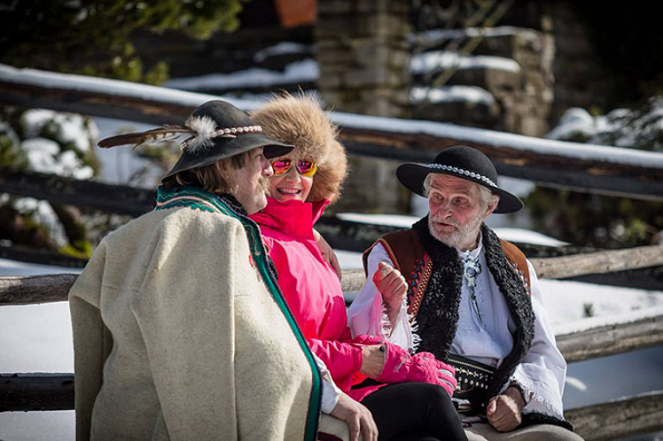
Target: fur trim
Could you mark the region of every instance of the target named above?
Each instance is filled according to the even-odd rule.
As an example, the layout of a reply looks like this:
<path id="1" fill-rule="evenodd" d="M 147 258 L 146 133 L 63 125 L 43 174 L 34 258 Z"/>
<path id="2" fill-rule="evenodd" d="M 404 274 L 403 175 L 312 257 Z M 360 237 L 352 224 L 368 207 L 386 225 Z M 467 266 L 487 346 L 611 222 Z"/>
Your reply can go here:
<path id="1" fill-rule="evenodd" d="M 559 426 L 573 432 L 574 430 L 572 424 L 565 420 L 561 420 L 552 416 L 541 413 L 535 412 L 530 412 L 522 414 L 522 424 L 517 428 L 522 428 L 534 425 L 543 424 L 547 424 Z"/>
<path id="2" fill-rule="evenodd" d="M 318 166 L 318 171 L 314 177 L 314 181 L 308 199 L 309 202 L 315 202 L 323 200 L 328 200 L 333 204 L 339 199 L 343 183 L 348 173 L 348 159 L 343 146 L 335 140 L 330 145 L 328 160 L 323 164 Z"/>
<path id="3" fill-rule="evenodd" d="M 455 250 L 441 243 L 430 234 L 428 223 L 428 215 L 413 225 L 413 229 L 418 233 L 421 242 L 433 262 L 432 272 L 420 307 L 416 317 L 418 322 L 420 340 L 419 351 L 432 352 L 439 360 L 446 360 L 457 329 L 462 281 L 462 265 Z"/>
<path id="4" fill-rule="evenodd" d="M 339 198 L 341 185 L 347 174 L 347 158 L 344 147 L 337 141 L 338 129 L 333 125 L 315 97 L 303 94 L 296 96 L 287 94 L 271 101 L 261 108 L 251 113 L 251 117 L 255 124 L 261 125 L 265 134 L 281 142 L 294 145 L 295 149 L 286 156 L 291 159 L 309 159 L 318 163 L 318 171 L 313 180 L 312 188 L 307 201 L 315 202 L 327 199 L 334 202 Z"/>
<path id="5" fill-rule="evenodd" d="M 516 327 L 514 338 L 514 346 L 511 352 L 502 362 L 494 377 L 493 381 L 488 391 L 488 397 L 497 395 L 504 384 L 508 382 L 516 367 L 529 351 L 534 334 L 534 325 L 535 319 L 530 298 L 520 278 L 506 258 L 502 250 L 499 239 L 495 233 L 484 224 L 482 228 L 483 242 L 486 262 L 490 272 L 505 298 L 507 306 L 515 323 Z"/>

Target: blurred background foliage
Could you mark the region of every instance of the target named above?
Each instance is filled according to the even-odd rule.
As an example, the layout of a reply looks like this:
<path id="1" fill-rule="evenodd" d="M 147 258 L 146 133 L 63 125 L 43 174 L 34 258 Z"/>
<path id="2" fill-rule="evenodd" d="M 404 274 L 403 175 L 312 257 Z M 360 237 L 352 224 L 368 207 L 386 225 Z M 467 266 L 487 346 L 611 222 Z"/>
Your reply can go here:
<path id="1" fill-rule="evenodd" d="M 128 0 L 72 0 L 66 1 L 34 0 L 30 1 L 13 1 L 6 5 L 1 13 L 3 30 L 0 36 L 0 62 L 15 66 L 82 74 L 155 84 L 159 84 L 167 79 L 168 68 L 166 63 L 160 62 L 153 66 L 143 66 L 130 41 L 131 33 L 139 29 L 159 33 L 169 30 L 178 30 L 193 38 L 206 40 L 216 31 L 234 31 L 239 25 L 238 15 L 241 11 L 243 0 L 161 0 L 157 2 L 148 2 Z M 71 64 L 73 59 L 77 60 L 76 64 Z"/>
<path id="2" fill-rule="evenodd" d="M 160 34 L 169 30 L 177 30 L 194 39 L 206 39 L 218 31 L 232 32 L 239 26 L 238 15 L 241 11 L 244 0 L 166 0 L 155 2 L 124 0 L 46 0 L 16 1 L 0 4 L 0 62 L 19 68 L 31 68 L 117 79 L 159 85 L 168 79 L 168 64 L 162 61 L 146 67 L 130 41 L 132 32 L 139 30 Z M 80 179 L 90 179 L 98 175 L 99 165 L 94 153 L 98 132 L 92 118 L 43 110 L 0 106 L 0 165 L 22 170 L 49 173 Z M 126 221 L 117 216 L 82 211 L 74 207 L 54 204 L 30 198 L 0 195 L 0 241 L 2 245 L 15 245 L 46 249 L 79 258 L 89 258 L 101 235 Z M 140 153 L 160 161 L 173 160 L 162 155 L 172 154 L 172 149 L 157 150 L 146 147 Z"/>

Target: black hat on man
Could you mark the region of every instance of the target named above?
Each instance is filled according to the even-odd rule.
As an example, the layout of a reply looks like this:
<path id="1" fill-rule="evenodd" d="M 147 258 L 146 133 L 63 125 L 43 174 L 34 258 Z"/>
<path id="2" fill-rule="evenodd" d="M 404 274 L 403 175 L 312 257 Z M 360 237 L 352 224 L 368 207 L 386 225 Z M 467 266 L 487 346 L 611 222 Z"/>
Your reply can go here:
<path id="1" fill-rule="evenodd" d="M 266 158 L 272 158 L 282 156 L 290 152 L 295 147 L 275 140 L 262 132 L 262 127 L 254 123 L 246 113 L 228 102 L 217 100 L 213 100 L 204 103 L 194 110 L 183 126 L 167 125 L 143 132 L 123 134 L 100 140 L 98 145 L 103 148 L 132 144 L 136 146 L 148 142 L 179 139 L 185 137 L 181 145 L 182 152 L 178 161 L 163 179 L 184 171 L 209 165 L 221 160 L 261 147 Z"/>
<path id="2" fill-rule="evenodd" d="M 500 197 L 498 205 L 493 213 L 514 213 L 523 208 L 524 204 L 518 197 L 497 186 L 498 175 L 494 165 L 487 156 L 478 150 L 467 146 L 455 146 L 446 149 L 437 155 L 432 163 L 425 165 L 421 164 L 409 163 L 399 166 L 396 173 L 401 184 L 416 194 L 425 197 L 423 183 L 428 174 L 435 173 L 450 175 L 471 181 L 487 188 Z"/>
<path id="3" fill-rule="evenodd" d="M 264 147 L 263 154 L 267 159 L 281 156 L 290 152 L 295 147 L 277 141 L 263 134 L 261 126 L 255 124 L 246 113 L 228 102 L 214 99 L 203 104 L 194 110 L 185 125 L 191 128 L 203 128 L 197 131 L 197 136 L 183 145 L 181 156 L 173 168 L 166 174 L 165 179 L 180 172 L 212 164 L 216 162 L 259 147 Z M 210 129 L 203 127 L 211 122 L 216 126 Z"/>

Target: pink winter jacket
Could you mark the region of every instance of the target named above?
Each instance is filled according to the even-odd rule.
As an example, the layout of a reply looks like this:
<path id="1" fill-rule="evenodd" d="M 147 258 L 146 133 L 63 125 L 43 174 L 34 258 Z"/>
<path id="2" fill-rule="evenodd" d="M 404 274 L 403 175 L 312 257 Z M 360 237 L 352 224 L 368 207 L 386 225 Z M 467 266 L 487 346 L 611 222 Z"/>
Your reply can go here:
<path id="1" fill-rule="evenodd" d="M 323 257 L 313 236 L 313 225 L 322 214 L 329 201 L 309 203 L 294 200 L 283 203 L 269 196 L 267 207 L 260 212 L 250 216 L 260 227 L 271 258 L 275 264 L 278 276 L 278 283 L 289 306 L 297 322 L 314 353 L 324 361 L 337 385 L 345 392 L 349 391 L 352 384 L 352 374 L 358 372 L 361 367 L 362 359 L 361 349 L 354 345 L 349 344 L 351 337 L 341 285 L 336 273 Z"/>

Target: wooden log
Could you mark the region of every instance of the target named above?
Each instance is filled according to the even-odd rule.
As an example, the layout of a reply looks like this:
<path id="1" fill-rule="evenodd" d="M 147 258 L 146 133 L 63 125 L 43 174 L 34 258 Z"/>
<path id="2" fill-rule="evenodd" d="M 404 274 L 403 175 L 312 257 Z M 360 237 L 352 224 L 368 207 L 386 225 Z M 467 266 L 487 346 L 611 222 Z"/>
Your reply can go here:
<path id="1" fill-rule="evenodd" d="M 551 258 L 530 259 L 535 269 L 538 277 L 544 279 L 560 279 L 589 274 L 599 274 L 631 269 L 663 265 L 663 245 L 654 245 L 621 250 L 613 250 Z M 364 284 L 363 270 L 345 270 L 343 274 L 342 286 L 344 292 L 358 292 Z"/>
<path id="2" fill-rule="evenodd" d="M 595 441 L 615 439 L 663 430 L 663 394 L 660 390 L 608 402 L 565 411 L 565 418 L 573 424 L 576 433 L 588 441 Z M 11 411 L 29 411 L 74 410 L 74 374 L 0 374 L 0 412 Z"/>
<path id="3" fill-rule="evenodd" d="M 55 275 L 25 276 L 15 277 L 4 277 L 0 278 L 0 305 L 27 305 L 63 301 L 67 301 L 67 296 L 71 287 L 79 275 L 73 274 L 57 274 Z"/>
<path id="4" fill-rule="evenodd" d="M 594 441 L 620 439 L 640 434 L 652 433 L 663 430 L 663 392 L 656 391 L 609 402 L 565 411 L 565 417 L 574 427 L 575 432 L 588 441 Z"/>
<path id="5" fill-rule="evenodd" d="M 478 148 L 491 158 L 502 175 L 531 180 L 542 185 L 570 188 L 578 191 L 663 201 L 663 158 L 661 154 L 630 149 L 613 148 L 607 153 L 604 147 L 554 141 L 426 121 L 408 121 L 385 118 L 380 119 L 380 127 L 376 127 L 375 119 L 359 115 L 333 113 L 331 119 L 342 128 L 341 138 L 351 154 L 405 161 L 429 162 L 443 147 L 462 143 Z M 182 123 L 194 107 L 216 96 L 179 91 L 119 81 L 23 69 L 0 65 L 0 102 L 130 120 L 155 124 Z M 260 103 L 237 100 L 231 101 L 245 110 L 253 110 Z"/>
<path id="6" fill-rule="evenodd" d="M 611 355 L 663 344 L 663 314 L 654 317 L 643 318 L 634 322 L 600 326 L 569 334 L 560 334 L 556 336 L 558 346 L 568 362 L 582 361 L 603 356 Z M 62 301 L 66 301 L 69 289 L 76 279 L 78 275 L 69 274 L 21 277 L 0 277 L 0 305 L 23 305 Z M 353 284 L 359 286 L 364 277 L 362 270 L 350 270 L 343 273 L 344 284 Z"/>
<path id="7" fill-rule="evenodd" d="M 663 256 L 662 252 L 663 246 L 658 245 L 623 250 L 613 250 L 587 254 L 543 259 L 532 259 L 532 263 L 540 278 L 562 278 L 600 272 L 605 272 L 659 265 L 663 264 Z M 359 292 L 365 281 L 363 270 L 343 270 L 342 290 L 346 293 Z M 15 278 L 11 299 L 6 293 L 10 285 L 6 285 L 7 278 L 0 278 L 0 304 L 7 304 L 18 300 L 16 292 L 20 292 L 19 282 L 20 278 Z M 54 282 L 48 278 L 54 276 L 35 276 L 34 280 L 30 286 L 37 292 L 40 283 L 45 286 Z M 49 300 L 54 301 L 64 300 L 64 298 L 50 295 L 43 298 L 56 298 L 60 300 Z M 38 296 L 26 302 L 40 302 Z M 38 282 L 40 277 L 45 278 L 42 282 Z M 554 262 L 549 266 L 548 261 Z"/>
<path id="8" fill-rule="evenodd" d="M 74 374 L 0 374 L 0 412 L 15 411 L 43 411 L 70 410 L 74 409 Z"/>
<path id="9" fill-rule="evenodd" d="M 31 248 L 17 245 L 11 246 L 0 246 L 0 258 L 22 262 L 72 268 L 82 268 L 87 264 L 88 260 L 67 255 L 48 250 Z"/>
<path id="10" fill-rule="evenodd" d="M 651 317 L 644 318 L 628 323 L 622 323 L 600 326 L 574 333 L 556 335 L 557 345 L 568 363 L 627 352 L 637 349 L 642 349 L 663 344 L 663 314 Z"/>
<path id="11" fill-rule="evenodd" d="M 155 191 L 120 185 L 112 185 L 90 181 L 84 181 L 42 173 L 19 171 L 14 169 L 2 167 L 0 171 L 0 193 L 7 193 L 15 195 L 43 199 L 56 203 L 95 208 L 114 213 L 138 216 L 154 208 Z"/>
<path id="12" fill-rule="evenodd" d="M 653 245 L 620 250 L 615 250 L 569 256 L 541 259 L 531 259 L 531 262 L 540 278 L 553 279 L 568 278 L 588 274 L 600 274 L 632 269 L 663 265 L 663 245 Z"/>

